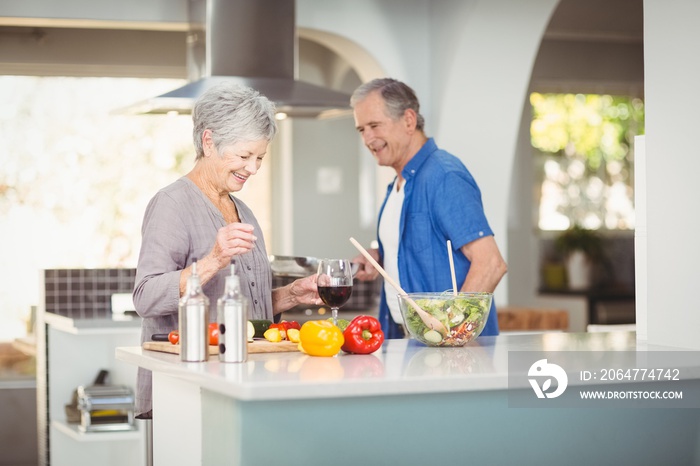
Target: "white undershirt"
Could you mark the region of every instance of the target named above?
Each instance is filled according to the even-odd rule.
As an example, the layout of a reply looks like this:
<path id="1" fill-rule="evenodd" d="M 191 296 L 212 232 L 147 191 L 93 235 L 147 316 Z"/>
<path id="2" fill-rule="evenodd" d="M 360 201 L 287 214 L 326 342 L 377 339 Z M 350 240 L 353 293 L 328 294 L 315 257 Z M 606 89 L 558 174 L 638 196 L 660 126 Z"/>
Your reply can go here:
<path id="1" fill-rule="evenodd" d="M 398 283 L 400 283 L 398 264 L 399 231 L 400 221 L 404 197 L 404 185 L 398 192 L 395 187 L 399 185 L 397 181 L 388 198 L 384 207 L 379 227 L 379 237 L 382 243 L 383 249 L 383 265 L 386 272 Z M 397 297 L 398 293 L 390 284 L 384 281 L 384 289 L 388 306 L 391 314 L 395 322 L 400 323 L 404 322 L 401 315 Z"/>

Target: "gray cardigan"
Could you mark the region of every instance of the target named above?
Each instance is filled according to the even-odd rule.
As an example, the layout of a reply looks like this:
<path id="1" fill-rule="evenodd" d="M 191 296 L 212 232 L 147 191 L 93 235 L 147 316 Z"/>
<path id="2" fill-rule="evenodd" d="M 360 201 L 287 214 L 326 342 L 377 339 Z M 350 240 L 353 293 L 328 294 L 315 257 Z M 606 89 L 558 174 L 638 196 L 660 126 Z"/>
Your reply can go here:
<path id="1" fill-rule="evenodd" d="M 183 177 L 161 190 L 150 201 L 145 212 L 142 229 L 142 242 L 137 268 L 133 298 L 137 313 L 143 318 L 141 342 L 150 341 L 153 334 L 166 333 L 178 329 L 179 284 L 181 271 L 192 263 L 194 258 L 202 258 L 209 253 L 214 245 L 217 231 L 226 224 L 222 214 L 189 178 Z M 273 314 L 271 293 L 272 277 L 262 232 L 253 212 L 240 200 L 231 196 L 236 205 L 241 222 L 254 225 L 254 235 L 258 238 L 252 251 L 236 257 L 236 269 L 240 278 L 242 292 L 250 299 L 249 319 L 272 319 Z M 152 381 L 150 372 L 139 367 L 136 394 L 136 414 L 142 414 L 151 410 Z M 216 301 L 223 294 L 225 278 L 229 273 L 229 268 L 224 268 L 202 288 L 210 301 L 210 321 L 216 321 Z"/>

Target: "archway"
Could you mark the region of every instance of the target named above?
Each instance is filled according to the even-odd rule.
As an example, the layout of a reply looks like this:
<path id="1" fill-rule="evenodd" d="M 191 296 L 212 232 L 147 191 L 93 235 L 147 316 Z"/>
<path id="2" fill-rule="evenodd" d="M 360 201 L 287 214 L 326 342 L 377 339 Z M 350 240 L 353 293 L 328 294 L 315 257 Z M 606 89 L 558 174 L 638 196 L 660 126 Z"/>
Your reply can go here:
<path id="1" fill-rule="evenodd" d="M 644 86 L 643 37 L 643 0 L 621 0 L 613 2 L 598 0 L 583 3 L 575 0 L 561 0 L 553 11 L 542 38 L 533 67 L 528 90 L 523 107 L 510 186 L 508 224 L 508 252 L 509 276 L 519 278 L 511 281 L 508 290 L 508 302 L 514 305 L 538 306 L 569 309 L 570 313 L 570 330 L 585 329 L 585 302 L 575 302 L 571 299 L 539 295 L 540 281 L 541 239 L 533 213 L 536 208 L 533 193 L 535 181 L 530 139 L 530 125 L 533 117 L 529 97 L 531 92 L 552 93 L 586 93 L 643 96 Z"/>

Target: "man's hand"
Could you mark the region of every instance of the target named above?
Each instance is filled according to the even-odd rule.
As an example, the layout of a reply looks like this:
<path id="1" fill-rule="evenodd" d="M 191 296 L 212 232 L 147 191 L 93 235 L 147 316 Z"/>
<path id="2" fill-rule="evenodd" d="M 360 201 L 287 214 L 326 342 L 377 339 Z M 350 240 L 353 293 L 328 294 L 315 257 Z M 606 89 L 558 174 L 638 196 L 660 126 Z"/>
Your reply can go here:
<path id="1" fill-rule="evenodd" d="M 352 264 L 353 263 L 359 264 L 359 268 L 355 276 L 358 280 L 367 281 L 373 281 L 378 277 L 379 273 L 367 260 L 364 256 L 360 254 L 351 260 Z M 367 249 L 367 251 L 379 264 L 380 262 L 379 252 L 378 249 Z"/>

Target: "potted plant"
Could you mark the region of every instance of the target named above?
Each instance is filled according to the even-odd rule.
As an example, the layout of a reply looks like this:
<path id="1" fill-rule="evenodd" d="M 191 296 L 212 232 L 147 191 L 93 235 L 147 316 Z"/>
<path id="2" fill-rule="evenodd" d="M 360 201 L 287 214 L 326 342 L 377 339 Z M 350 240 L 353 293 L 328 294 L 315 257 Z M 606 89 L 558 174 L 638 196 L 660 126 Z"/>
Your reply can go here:
<path id="1" fill-rule="evenodd" d="M 595 231 L 584 228 L 577 224 L 574 225 L 560 234 L 555 240 L 555 247 L 564 256 L 568 279 L 568 285 L 570 289 L 585 289 L 590 288 L 591 282 L 591 270 L 593 263 L 601 261 L 603 257 L 603 244 L 601 236 Z"/>

